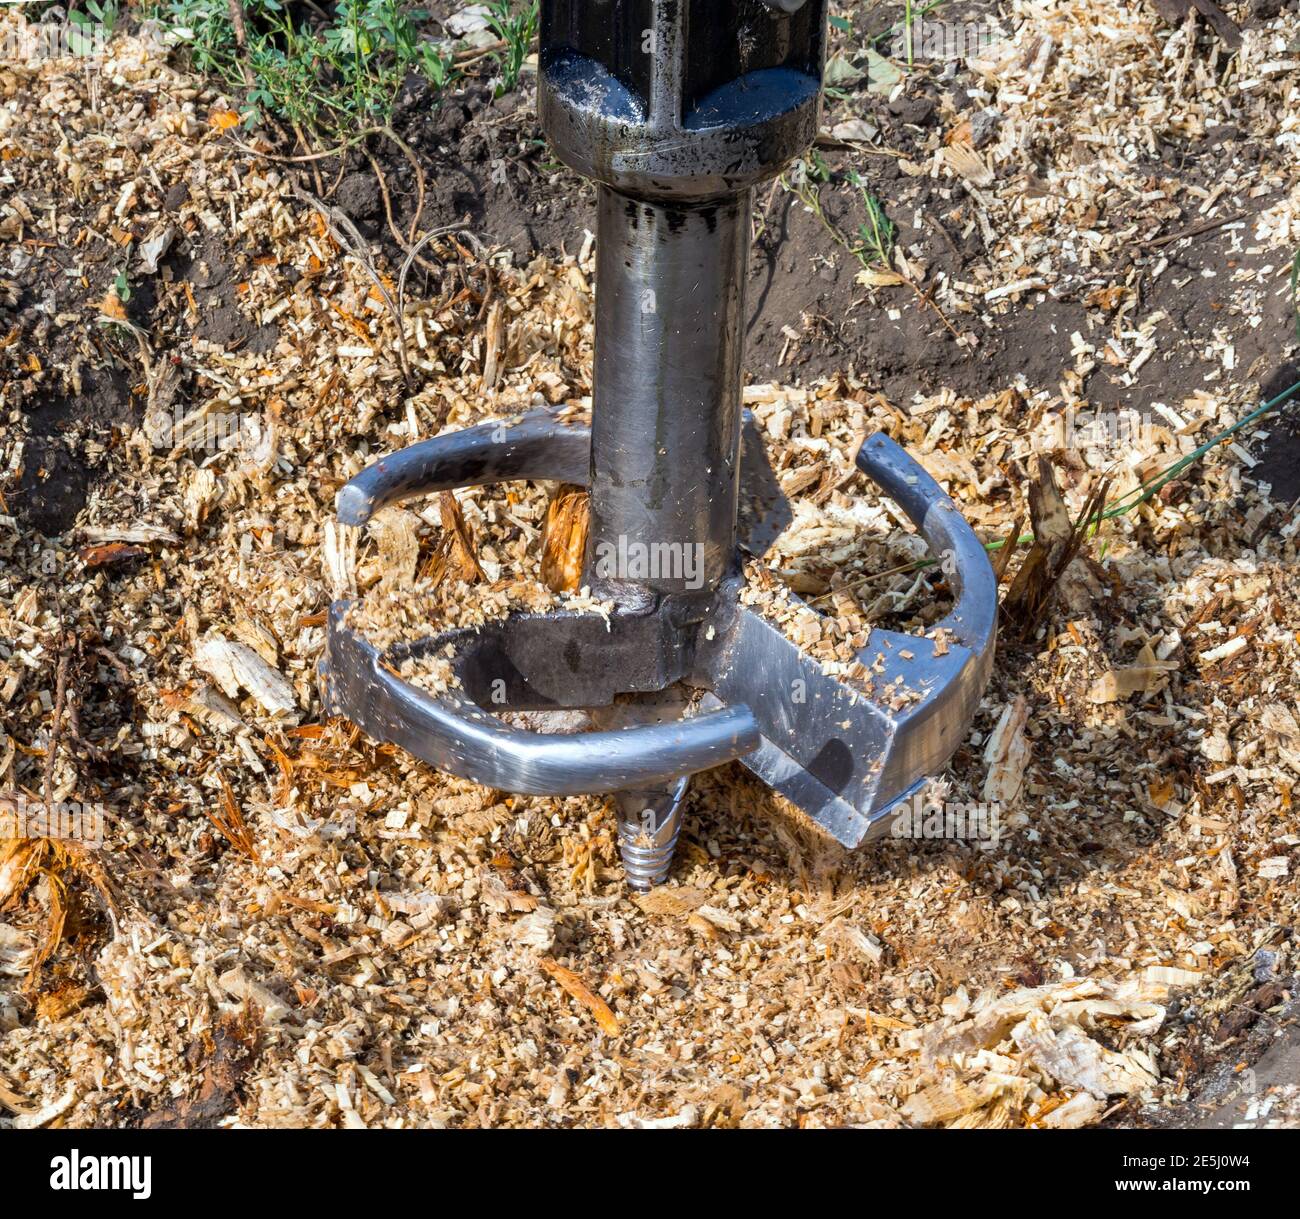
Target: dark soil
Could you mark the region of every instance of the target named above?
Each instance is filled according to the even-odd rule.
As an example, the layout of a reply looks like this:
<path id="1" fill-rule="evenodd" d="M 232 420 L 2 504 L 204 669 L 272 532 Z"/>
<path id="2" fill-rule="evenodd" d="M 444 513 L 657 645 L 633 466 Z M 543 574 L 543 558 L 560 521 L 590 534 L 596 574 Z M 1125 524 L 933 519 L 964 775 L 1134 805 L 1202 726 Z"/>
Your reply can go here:
<path id="1" fill-rule="evenodd" d="M 594 227 L 595 189 L 556 163 L 541 135 L 531 94 L 519 91 L 495 100 L 487 84 L 474 84 L 438 99 L 430 95 L 423 81 L 412 81 L 400 96 L 393 127 L 419 155 L 425 169 L 428 193 L 421 228 L 463 219 L 485 243 L 511 250 L 520 263 L 539 253 L 575 253 L 582 242 L 584 227 Z M 413 175 L 401 153 L 389 146 L 381 163 L 409 188 Z M 406 226 L 410 211 L 402 211 L 398 225 Z M 411 191 L 406 200 L 408 210 L 413 200 Z"/>
<path id="2" fill-rule="evenodd" d="M 1165 310 L 1158 351 L 1129 386 L 1100 360 L 1082 389 L 1098 406 L 1146 408 L 1152 400 L 1175 404 L 1222 373 L 1206 343 L 1215 330 L 1229 329 L 1237 346 L 1237 362 L 1261 387 L 1280 383 L 1294 336 L 1289 302 L 1273 293 L 1264 301 L 1264 324 L 1252 328 L 1224 314 L 1234 264 L 1217 229 L 1158 248 L 1170 266 L 1153 278 L 1156 249 L 1130 248 L 1086 282 L 946 318 L 924 299 L 938 272 L 962 282 L 986 252 L 964 188 L 902 171 L 899 159 L 917 157 L 934 133 L 981 114 L 966 91 L 970 75 L 962 69 L 946 81 L 917 70 L 905 95 L 892 103 L 858 85 L 828 103 L 827 127 L 850 114 L 866 118 L 880 130 L 879 146 L 866 154 L 833 146 L 820 149 L 831 179 L 820 189 L 826 224 L 780 183 L 758 192 L 747 326 L 747 373 L 750 381 L 808 381 L 852 371 L 904 409 L 914 394 L 946 387 L 973 397 L 1020 383 L 1027 389 L 1055 392 L 1064 371 L 1073 366 L 1072 335 L 1101 346 L 1110 323 L 1088 300 L 1089 293 L 1126 280 L 1136 266 L 1143 314 Z M 391 228 L 406 234 L 462 221 L 483 245 L 511 251 L 516 260 L 576 253 L 595 220 L 595 189 L 555 161 L 540 131 L 530 85 L 501 98 L 493 97 L 490 60 L 483 60 L 481 77 L 439 94 L 413 76 L 399 95 L 391 127 L 420 162 L 426 188 L 419 217 L 417 179 L 407 155 L 393 140 L 372 136 L 366 149 L 380 166 L 393 213 L 390 225 L 380 184 L 363 149 L 294 169 L 303 185 L 345 212 L 394 268 L 406 257 Z M 162 337 L 161 347 L 195 338 L 260 352 L 273 348 L 277 330 L 249 323 L 235 303 L 233 289 L 258 251 L 238 249 L 210 237 L 176 241 L 154 280 L 136 288 L 127 312 L 145 330 L 160 316 L 158 297 L 188 285 L 197 306 L 190 333 Z M 18 484 L 16 510 L 34 529 L 59 532 L 75 517 L 94 478 L 63 440 L 33 416 L 28 425 L 37 444 Z M 867 219 L 862 195 L 846 179 L 855 168 L 896 226 L 898 244 L 929 276 L 914 287 L 866 288 L 856 281 L 862 265 L 844 245 Z M 1194 184 L 1215 183 L 1236 158 L 1259 154 L 1230 127 L 1201 140 L 1169 142 L 1151 162 L 1151 176 Z M 1263 457 L 1259 471 L 1288 502 L 1300 493 L 1300 439 L 1281 422 L 1256 447 Z M 857 17 L 859 41 L 889 28 L 898 14 L 873 8 Z M 1161 230 L 1169 236 L 1197 226 L 1198 215 L 1171 207 Z M 181 180 L 163 184 L 162 206 L 174 211 L 186 198 Z M 114 250 L 105 249 L 91 285 L 111 283 Z M 971 0 L 958 16 L 996 18 L 996 6 Z M 1097 221 L 1118 228 L 1132 219 L 1122 208 Z M 18 309 L 32 306 L 43 288 L 28 282 Z M 98 408 L 89 400 L 67 417 L 92 419 Z M 59 293 L 69 292 L 67 276 L 49 275 Z M 959 344 L 949 326 L 974 338 L 973 347 Z M 56 363 L 70 359 L 52 335 Z M 182 377 L 176 393 L 183 408 L 187 389 Z"/>
<path id="3" fill-rule="evenodd" d="M 994 392 L 1020 380 L 1031 390 L 1055 390 L 1064 370 L 1073 366 L 1072 335 L 1105 340 L 1086 293 L 1124 280 L 1133 265 L 1154 266 L 1153 250 L 1132 249 L 1087 283 L 1059 295 L 1033 294 L 948 321 L 977 338 L 973 352 L 960 346 L 937 311 L 908 287 L 866 289 L 856 282 L 862 265 L 790 191 L 778 185 L 759 192 L 749 290 L 747 369 L 750 380 L 813 380 L 852 370 L 901 406 L 916 392 L 948 387 L 966 396 Z M 461 220 L 488 246 L 510 250 L 521 263 L 536 254 L 574 254 L 595 222 L 595 190 L 555 161 L 544 141 L 529 91 L 494 99 L 487 82 L 472 82 L 438 96 L 413 78 L 399 100 L 393 128 L 422 160 L 427 192 L 418 230 Z M 961 188 L 903 173 L 896 155 L 827 148 L 820 151 L 832 174 L 821 195 L 827 222 L 851 239 L 867 219 L 862 196 L 846 180 L 855 168 L 898 229 L 898 244 L 931 271 L 962 281 L 984 250 L 978 227 L 967 224 L 971 205 Z M 1167 310 L 1166 345 L 1133 386 L 1122 386 L 1100 362 L 1084 389 L 1099 405 L 1144 407 L 1152 400 L 1175 402 L 1205 384 L 1207 365 L 1197 345 L 1224 323 L 1222 298 L 1232 269 L 1222 254 L 1222 234 L 1211 230 L 1184 247 L 1175 242 L 1162 247 L 1171 264 L 1158 279 L 1140 280 L 1146 311 Z M 852 110 L 880 128 L 882 146 L 904 156 L 916 155 L 937 124 L 945 130 L 976 114 L 958 74 L 942 84 L 917 73 L 909 95 L 892 103 L 860 89 L 851 96 Z M 1163 149 L 1151 172 L 1194 184 L 1213 183 L 1246 149 L 1236 132 L 1219 130 L 1210 138 Z M 332 197 L 399 264 L 402 256 L 388 229 L 377 188 L 363 158 L 353 156 Z M 1288 302 L 1271 297 L 1263 326 L 1241 329 L 1238 358 L 1261 382 L 1271 377 L 1288 338 Z M 397 227 L 409 231 L 416 198 L 414 174 L 399 148 L 380 140 L 373 149 L 388 182 Z M 1199 220 L 1193 212 L 1169 215 L 1163 233 L 1176 234 Z M 842 102 L 831 101 L 827 123 L 832 126 Z M 1108 218 L 1114 228 L 1132 218 L 1118 213 Z M 871 25 L 891 23 L 872 9 Z"/>
<path id="4" fill-rule="evenodd" d="M 14 509 L 32 528 L 47 535 L 61 534 L 71 526 L 85 501 L 91 483 L 98 472 L 98 463 L 89 464 L 83 455 L 87 439 L 106 445 L 112 442 L 114 429 L 129 421 L 131 414 L 128 391 L 120 377 L 102 372 L 86 373 L 80 377 L 81 392 L 34 399 L 26 419 L 29 437 L 14 497 Z"/>
<path id="5" fill-rule="evenodd" d="M 18 482 L 18 509 L 32 528 L 47 535 L 61 534 L 71 527 L 85 501 L 93 470 L 63 444 L 43 438 L 36 438 L 29 443 L 24 454 L 24 466 Z"/>
<path id="6" fill-rule="evenodd" d="M 246 251 L 232 250 L 228 245 L 209 236 L 194 244 L 182 241 L 171 248 L 159 267 L 164 287 L 188 283 L 196 301 L 198 316 L 194 337 L 218 344 L 228 349 L 242 348 L 257 353 L 264 353 L 274 348 L 278 333 L 276 326 L 257 326 L 247 320 L 234 302 L 233 288 L 243 279 L 250 259 Z"/>
<path id="7" fill-rule="evenodd" d="M 1261 447 L 1263 457 L 1254 473 L 1259 480 L 1272 484 L 1274 499 L 1284 505 L 1290 505 L 1292 514 L 1300 497 L 1300 409 L 1289 405 L 1270 425 L 1270 437 Z M 1262 384 L 1261 399 L 1269 402 L 1300 382 L 1300 360 L 1293 360 L 1281 366 Z"/>
<path id="8" fill-rule="evenodd" d="M 119 327 L 103 326 L 97 321 L 92 304 L 111 289 L 122 263 L 120 248 L 101 240 L 88 243 L 76 251 L 56 246 L 39 250 L 16 281 L 1 281 L 0 330 L 10 335 L 18 349 L 37 353 L 43 367 L 60 370 L 65 390 L 50 397 L 46 388 L 20 378 L 12 383 L 26 440 L 22 467 L 5 491 L 10 510 L 27 528 L 50 537 L 69 531 L 106 464 L 96 454 L 122 443 L 141 419 L 145 386 L 131 383 L 140 373 L 133 335 Z M 277 328 L 252 324 L 235 304 L 235 285 L 245 278 L 257 253 L 208 236 L 196 240 L 181 232 L 159 265 L 158 275 L 131 283 L 125 315 L 148 341 L 155 361 L 167 366 L 197 338 L 226 347 L 268 352 L 276 345 Z M 188 373 L 172 366 L 166 410 L 188 410 Z M 184 182 L 168 185 L 158 203 L 169 212 L 179 207 L 188 193 Z M 196 308 L 180 310 L 168 307 L 167 299 L 188 289 Z M 98 201 L 89 203 L 81 222 L 90 224 Z M 90 290 L 67 271 L 78 267 Z"/>

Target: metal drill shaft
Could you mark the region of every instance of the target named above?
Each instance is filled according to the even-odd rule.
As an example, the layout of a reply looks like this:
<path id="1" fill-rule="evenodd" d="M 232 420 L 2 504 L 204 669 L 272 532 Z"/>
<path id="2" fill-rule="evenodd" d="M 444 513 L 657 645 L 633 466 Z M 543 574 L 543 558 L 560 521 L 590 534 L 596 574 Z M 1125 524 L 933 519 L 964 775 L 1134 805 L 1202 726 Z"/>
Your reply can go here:
<path id="1" fill-rule="evenodd" d="M 618 822 L 618 839 L 628 887 L 644 893 L 668 879 L 682 825 L 684 799 L 689 781 L 684 777 L 675 782 L 652 790 L 620 791 L 612 795 Z"/>
<path id="2" fill-rule="evenodd" d="M 667 204 L 632 199 L 604 186 L 600 191 L 597 279 L 598 287 L 591 479 L 592 522 L 588 554 L 588 582 L 597 590 L 624 601 L 695 594 L 705 602 L 734 564 L 739 468 L 744 300 L 750 193 L 703 204 Z"/>
<path id="3" fill-rule="evenodd" d="M 736 564 L 746 272 L 752 192 L 812 141 L 818 121 L 827 5 L 799 0 L 547 0 L 542 4 L 540 109 L 549 137 L 563 161 L 599 183 L 597 306 L 591 466 L 591 521 L 585 573 L 590 588 L 630 611 L 660 614 L 678 640 L 666 648 L 689 665 L 696 632 Z M 616 794 L 622 852 L 630 884 L 658 883 L 667 873 L 680 825 L 681 794 L 672 799 L 665 788 L 647 808 L 644 792 Z"/>

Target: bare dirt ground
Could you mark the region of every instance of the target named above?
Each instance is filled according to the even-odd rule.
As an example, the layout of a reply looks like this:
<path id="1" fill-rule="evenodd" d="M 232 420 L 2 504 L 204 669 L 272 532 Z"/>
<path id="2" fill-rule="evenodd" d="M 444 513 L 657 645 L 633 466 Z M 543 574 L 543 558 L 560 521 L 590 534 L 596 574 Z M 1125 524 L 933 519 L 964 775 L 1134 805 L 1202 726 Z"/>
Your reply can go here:
<path id="1" fill-rule="evenodd" d="M 484 82 L 400 106 L 394 129 L 417 153 L 424 182 L 389 148 L 380 162 L 399 233 L 464 224 L 426 246 L 398 292 L 404 258 L 364 159 L 287 164 L 261 135 L 230 130 L 232 105 L 141 34 L 126 35 L 95 72 L 69 61 L 0 69 L 0 790 L 12 810 L 45 798 L 106 809 L 102 848 L 30 837 L 0 841 L 0 1125 L 1073 1125 L 1202 1121 L 1248 1076 L 1256 1117 L 1284 1112 L 1286 1026 L 1294 1018 L 1300 645 L 1296 433 L 1284 412 L 1220 445 L 1152 499 L 1106 523 L 1033 621 L 1009 615 L 989 696 L 944 779 L 951 800 L 1002 803 L 996 842 L 893 842 L 849 855 L 734 766 L 697 780 L 672 885 L 629 899 L 603 801 L 517 798 L 447 778 L 322 716 L 314 679 L 329 600 L 353 589 L 417 598 L 447 523 L 434 502 L 391 512 L 362 540 L 332 528 L 333 493 L 374 457 L 448 429 L 545 403 L 582 410 L 591 392 L 591 194 L 548 161 L 527 99 L 492 100 Z M 953 70 L 925 64 L 883 93 L 846 76 L 827 113 L 820 204 L 780 184 L 756 203 L 748 398 L 797 513 L 769 573 L 853 622 L 925 623 L 942 573 L 909 569 L 917 547 L 851 467 L 863 435 L 882 429 L 911 448 L 989 541 L 1016 533 L 1041 458 L 1076 514 L 1109 476 L 1112 502 L 1300 379 L 1289 273 L 1300 238 L 1300 18 L 1293 5 L 1230 5 L 1241 47 L 1193 12 L 1172 24 L 1146 5 L 1076 0 L 962 8 L 998 20 L 1007 37 Z M 487 581 L 467 598 L 536 570 L 548 487 L 465 492 L 458 504 Z M 867 215 L 851 167 L 882 202 L 901 233 L 886 283 L 847 248 Z M 851 69 L 863 59 L 842 33 L 835 50 Z M 884 27 L 854 11 L 855 39 Z"/>

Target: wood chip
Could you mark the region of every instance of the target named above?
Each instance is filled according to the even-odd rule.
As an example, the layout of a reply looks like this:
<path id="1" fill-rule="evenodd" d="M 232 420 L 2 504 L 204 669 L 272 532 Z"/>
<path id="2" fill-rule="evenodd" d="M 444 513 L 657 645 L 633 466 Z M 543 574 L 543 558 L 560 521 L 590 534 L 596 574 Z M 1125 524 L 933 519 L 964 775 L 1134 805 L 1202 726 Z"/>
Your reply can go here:
<path id="1" fill-rule="evenodd" d="M 216 633 L 208 636 L 196 647 L 194 657 L 196 666 L 211 676 L 229 698 L 238 698 L 243 690 L 273 716 L 297 717 L 299 710 L 295 693 L 291 684 L 246 644 L 229 641 Z"/>
<path id="2" fill-rule="evenodd" d="M 590 1011 L 603 1032 L 612 1037 L 621 1035 L 620 1023 L 611 1008 L 585 984 L 577 974 L 550 958 L 544 958 L 539 963 L 541 969 L 552 978 L 568 993 Z"/>

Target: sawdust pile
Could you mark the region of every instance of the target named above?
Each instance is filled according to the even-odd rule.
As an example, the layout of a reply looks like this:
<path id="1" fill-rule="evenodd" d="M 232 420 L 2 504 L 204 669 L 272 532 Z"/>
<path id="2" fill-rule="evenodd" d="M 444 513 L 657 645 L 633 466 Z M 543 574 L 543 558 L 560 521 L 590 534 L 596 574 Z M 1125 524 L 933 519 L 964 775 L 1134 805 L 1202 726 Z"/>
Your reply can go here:
<path id="1" fill-rule="evenodd" d="M 600 800 L 511 797 L 440 775 L 320 714 L 314 679 L 328 601 L 351 588 L 414 606 L 428 564 L 460 562 L 438 501 L 408 503 L 358 538 L 333 525 L 333 494 L 374 457 L 432 435 L 541 404 L 590 406 L 592 242 L 567 261 L 516 268 L 457 234 L 426 248 L 433 272 L 373 267 L 275 165 L 230 142 L 227 102 L 169 65 L 145 39 L 123 37 L 94 81 L 66 62 L 0 72 L 0 275 L 5 411 L 0 466 L 14 476 L 54 450 L 29 424 L 49 402 L 72 403 L 57 433 L 95 468 L 87 506 L 62 541 L 43 541 L 7 501 L 0 526 L 0 786 L 13 798 L 101 802 L 108 813 L 102 850 L 52 853 L 11 838 L 0 855 L 0 1124 L 495 1125 L 1081 1125 L 1177 1102 L 1209 1058 L 1242 1033 L 1242 1008 L 1281 1009 L 1291 975 L 1300 744 L 1297 522 L 1249 479 L 1249 441 L 1221 448 L 1177 485 L 1108 526 L 1066 573 L 1043 618 L 1005 646 L 988 698 L 945 780 L 949 800 L 1002 802 L 1000 833 L 989 843 L 910 842 L 847 854 L 735 766 L 696 781 L 673 885 L 632 900 L 622 887 L 612 812 Z M 1108 479 L 1121 495 L 1255 404 L 1250 376 L 1225 358 L 1221 381 L 1166 405 L 1119 455 L 1045 444 L 1072 384 L 1014 385 L 979 402 L 942 394 L 894 403 L 854 380 L 746 391 L 796 519 L 768 557 L 765 578 L 833 610 L 845 639 L 878 623 L 923 631 L 943 611 L 944 579 L 852 467 L 858 445 L 885 429 L 942 481 L 987 541 L 1018 534 L 1036 457 L 1047 455 L 1072 514 Z M 1007 115 L 993 167 L 1033 129 L 1043 148 L 1066 148 L 1042 194 L 966 179 L 978 216 L 1022 252 L 988 293 L 1105 257 L 1088 225 L 1092 193 L 1133 184 L 1121 150 L 1160 122 L 1198 124 L 1215 104 L 1218 67 L 1185 56 L 1182 32 L 1155 34 L 1147 11 L 1096 3 L 1013 6 L 1025 71 L 988 76 L 989 100 Z M 468 490 L 455 503 L 483 579 L 455 586 L 465 597 L 539 574 L 549 488 Z M 1136 305 L 1117 298 L 1112 336 L 1078 354 L 1131 366 L 1146 348 Z M 1257 45 L 1241 123 L 1292 91 Z M 1266 242 L 1278 267 L 1295 222 L 1293 197 L 1232 239 Z M 92 381 L 127 386 L 119 416 L 105 422 L 84 408 Z M 236 343 L 203 337 L 204 316 L 222 308 L 242 330 Z M 1089 133 L 1106 134 L 1115 181 L 1098 176 Z M 108 298 L 123 268 L 137 293 Z"/>

